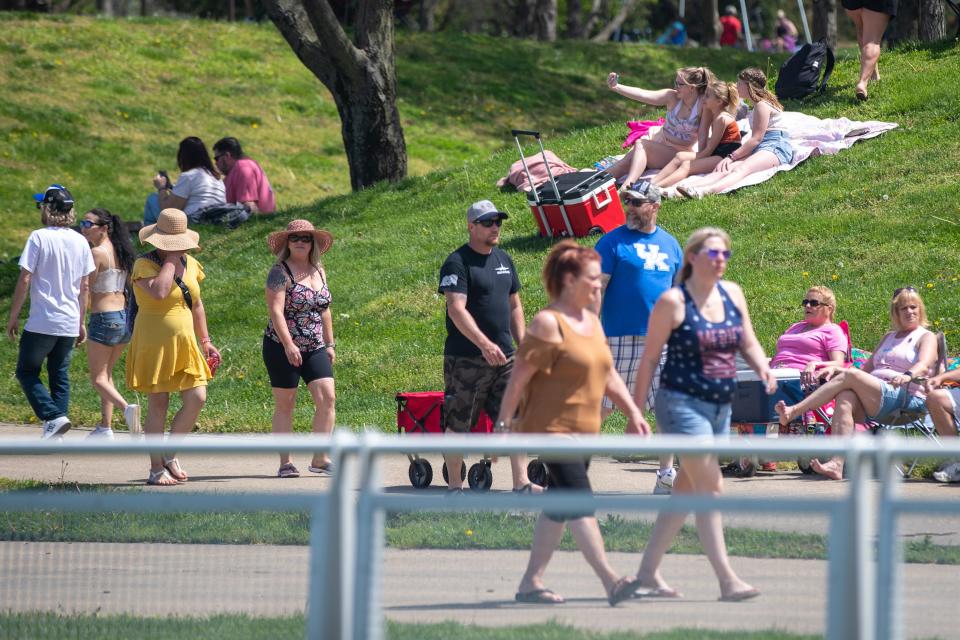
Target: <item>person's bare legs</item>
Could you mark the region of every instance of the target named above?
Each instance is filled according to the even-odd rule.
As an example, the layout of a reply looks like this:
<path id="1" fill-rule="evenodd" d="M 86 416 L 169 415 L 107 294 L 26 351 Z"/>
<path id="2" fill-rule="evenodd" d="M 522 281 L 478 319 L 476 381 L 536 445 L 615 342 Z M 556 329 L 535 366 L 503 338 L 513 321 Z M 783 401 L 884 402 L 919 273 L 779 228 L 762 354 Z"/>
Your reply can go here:
<path id="1" fill-rule="evenodd" d="M 460 454 L 443 453 L 443 457 L 446 465 L 448 478 L 448 491 L 457 491 L 462 490 L 463 484 L 463 480 L 461 477 L 461 469 L 463 462 L 463 456 Z"/>
<path id="2" fill-rule="evenodd" d="M 605 551 L 603 538 L 596 518 L 591 516 L 569 520 L 567 525 L 578 547 L 585 559 L 600 579 L 603 585 L 606 594 L 610 594 L 618 580 L 619 576 L 609 563 Z"/>
<path id="3" fill-rule="evenodd" d="M 865 416 L 858 395 L 852 390 L 846 389 L 839 392 L 836 397 L 834 412 L 831 422 L 831 434 L 840 437 L 850 437 L 854 432 L 856 420 L 864 420 Z M 841 480 L 843 476 L 844 461 L 842 457 L 836 456 L 824 463 L 815 458 L 810 461 L 811 468 L 818 474 L 834 480 Z"/>
<path id="4" fill-rule="evenodd" d="M 788 424 L 799 416 L 836 398 L 844 390 L 849 390 L 854 392 L 860 405 L 866 413 L 873 415 L 879 411 L 882 399 L 882 382 L 874 376 L 855 368 L 851 368 L 840 372 L 828 381 L 824 383 L 798 403 L 793 405 L 787 405 L 783 400 L 776 402 L 775 409 L 780 418 L 780 423 L 784 425 Z"/>
<path id="5" fill-rule="evenodd" d="M 514 491 L 518 491 L 523 490 L 532 493 L 543 493 L 543 487 L 531 482 L 529 478 L 527 470 L 528 458 L 526 454 L 517 454 L 510 456 L 510 460 Z"/>
<path id="6" fill-rule="evenodd" d="M 555 549 L 559 546 L 564 530 L 564 523 L 552 521 L 542 513 L 536 523 L 531 551 L 527 566 L 518 588 L 518 592 L 527 593 L 545 588 L 543 580 L 543 575 Z M 556 602 L 563 602 L 562 598 L 556 597 Z"/>
<path id="7" fill-rule="evenodd" d="M 169 405 L 169 393 L 152 393 L 148 395 L 147 414 L 143 429 L 146 438 L 162 439 Z M 163 470 L 163 455 L 159 453 L 150 453 L 151 474 L 155 474 Z M 162 485 L 172 485 L 177 483 L 175 478 L 164 476 L 158 479 L 157 484 Z"/>
<path id="8" fill-rule="evenodd" d="M 712 173 L 701 182 L 696 183 L 704 194 L 720 193 L 743 180 L 746 176 L 778 166 L 780 162 L 779 158 L 772 152 L 761 150 L 753 153 L 735 167 L 732 171 L 717 173 Z"/>
<path id="9" fill-rule="evenodd" d="M 296 404 L 297 388 L 274 388 L 272 390 L 274 401 L 274 409 L 271 421 L 272 433 L 280 435 L 288 435 L 292 433 L 293 412 Z M 281 466 L 291 463 L 291 453 L 286 451 L 279 454 Z"/>
<path id="10" fill-rule="evenodd" d="M 315 408 L 311 428 L 313 434 L 332 434 L 335 422 L 335 403 L 336 399 L 334 378 L 321 378 L 310 382 L 307 386 L 312 396 Z M 314 454 L 311 466 L 323 468 L 330 463 L 329 455 L 324 452 Z"/>
<path id="11" fill-rule="evenodd" d="M 929 392 L 926 399 L 926 406 L 936 429 L 937 433 L 942 437 L 955 437 L 958 435 L 955 421 L 954 406 L 948 390 L 940 388 Z"/>
<path id="12" fill-rule="evenodd" d="M 184 436 L 192 431 L 196 424 L 197 420 L 206 400 L 206 386 L 202 385 L 189 389 L 182 390 L 180 394 L 182 403 L 180 408 L 174 416 L 171 425 L 169 441 L 173 444 Z M 166 454 L 164 464 L 171 475 L 178 480 L 185 481 L 190 477 L 182 468 L 176 458 L 175 453 L 171 451 Z"/>
<path id="13" fill-rule="evenodd" d="M 636 182 L 648 168 L 662 168 L 672 160 L 677 153 L 677 149 L 668 145 L 650 140 L 643 140 L 634 145 L 634 150 L 630 158 L 629 169 L 626 174 L 621 190 Z"/>
<path id="14" fill-rule="evenodd" d="M 870 81 L 879 79 L 878 62 L 881 50 L 882 37 L 889 23 L 890 18 L 888 14 L 862 9 L 846 12 L 854 23 L 857 29 L 858 41 L 860 52 L 860 76 L 855 88 L 856 96 L 861 99 L 867 99 L 867 86 Z"/>
<path id="15" fill-rule="evenodd" d="M 637 574 L 641 587 L 649 589 L 656 589 L 664 591 L 674 591 L 663 579 L 659 570 L 663 557 L 669 549 L 674 539 L 681 529 L 688 513 L 662 511 L 658 515 L 649 540 L 644 550 Z M 673 495 L 693 493 L 692 486 L 685 470 L 684 461 L 681 462 L 673 488 Z"/>
<path id="16" fill-rule="evenodd" d="M 111 427 L 114 406 L 118 406 L 123 410 L 128 404 L 115 387 L 113 380 L 113 368 L 126 345 L 107 346 L 90 340 L 87 349 L 91 383 L 101 399 L 101 426 Z"/>

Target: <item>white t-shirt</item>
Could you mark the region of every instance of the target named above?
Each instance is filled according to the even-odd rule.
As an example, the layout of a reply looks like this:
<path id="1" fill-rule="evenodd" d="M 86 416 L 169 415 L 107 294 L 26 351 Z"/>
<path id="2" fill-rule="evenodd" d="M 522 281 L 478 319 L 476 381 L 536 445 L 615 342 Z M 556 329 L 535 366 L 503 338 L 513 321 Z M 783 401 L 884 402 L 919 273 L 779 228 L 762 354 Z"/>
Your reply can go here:
<path id="1" fill-rule="evenodd" d="M 46 335 L 61 336 L 78 336 L 82 313 L 79 307 L 80 280 L 95 270 L 93 256 L 85 238 L 70 228 L 62 227 L 47 227 L 31 232 L 19 261 L 19 266 L 32 274 L 30 288 L 30 311 L 24 330 Z"/>
<path id="2" fill-rule="evenodd" d="M 198 167 L 181 173 L 172 191 L 174 195 L 186 199 L 186 204 L 183 211 L 188 217 L 200 210 L 212 205 L 221 205 L 226 203 L 225 188 L 222 181 L 214 177 L 204 169 Z"/>

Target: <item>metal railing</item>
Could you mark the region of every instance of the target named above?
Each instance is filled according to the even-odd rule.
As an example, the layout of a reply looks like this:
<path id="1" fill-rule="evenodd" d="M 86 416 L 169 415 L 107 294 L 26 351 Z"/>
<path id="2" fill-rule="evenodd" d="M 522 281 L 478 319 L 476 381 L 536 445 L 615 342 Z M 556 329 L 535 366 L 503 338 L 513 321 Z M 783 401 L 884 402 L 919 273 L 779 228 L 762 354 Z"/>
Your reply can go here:
<path id="1" fill-rule="evenodd" d="M 829 516 L 827 614 L 827 639 L 902 639 L 902 552 L 897 533 L 898 517 L 909 512 L 960 515 L 960 500 L 909 500 L 899 496 L 900 474 L 893 470 L 897 458 L 960 458 L 960 440 L 939 442 L 898 437 L 808 438 L 802 437 L 775 439 L 744 437 L 711 442 L 687 437 L 604 436 L 574 439 L 551 436 L 421 436 L 404 438 L 372 432 L 358 434 L 340 430 L 330 437 L 300 436 L 241 438 L 196 436 L 176 443 L 181 453 L 329 453 L 337 470 L 329 492 L 312 494 L 207 494 L 10 492 L 0 493 L 0 510 L 123 511 L 309 511 L 312 515 L 310 535 L 310 580 L 307 604 L 306 638 L 379 640 L 384 634 L 380 591 L 385 513 L 420 511 L 538 511 L 542 509 L 625 511 L 690 511 L 821 513 Z M 768 497 L 613 495 L 594 495 L 577 493 L 520 495 L 503 492 L 442 496 L 435 493 L 384 493 L 380 476 L 383 456 L 445 452 L 502 456 L 523 452 L 552 458 L 589 455 L 656 456 L 660 454 L 781 457 L 845 456 L 849 490 L 839 497 Z M 159 440 L 48 442 L 0 439 L 0 456 L 47 454 L 128 454 L 166 451 L 171 445 Z M 868 489 L 876 473 L 881 489 L 872 496 Z M 861 542 L 876 539 L 876 547 Z"/>

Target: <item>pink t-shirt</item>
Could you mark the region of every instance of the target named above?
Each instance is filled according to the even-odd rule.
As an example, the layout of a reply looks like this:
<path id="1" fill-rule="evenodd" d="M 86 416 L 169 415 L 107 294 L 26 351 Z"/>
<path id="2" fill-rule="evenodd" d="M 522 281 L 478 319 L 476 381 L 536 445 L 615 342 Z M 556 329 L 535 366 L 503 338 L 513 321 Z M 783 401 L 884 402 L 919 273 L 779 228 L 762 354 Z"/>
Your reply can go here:
<path id="1" fill-rule="evenodd" d="M 793 325 L 778 339 L 776 347 L 776 354 L 771 363 L 771 367 L 804 369 L 809 362 L 830 360 L 830 351 L 847 352 L 847 339 L 839 325 L 829 322 L 819 327 L 805 331 L 801 330 L 808 324 L 804 322 L 800 322 Z"/>
<path id="2" fill-rule="evenodd" d="M 267 178 L 260 166 L 250 158 L 245 157 L 238 160 L 225 178 L 226 202 L 231 203 L 239 203 L 255 201 L 260 211 L 266 213 L 272 213 L 276 209 L 274 194 Z"/>

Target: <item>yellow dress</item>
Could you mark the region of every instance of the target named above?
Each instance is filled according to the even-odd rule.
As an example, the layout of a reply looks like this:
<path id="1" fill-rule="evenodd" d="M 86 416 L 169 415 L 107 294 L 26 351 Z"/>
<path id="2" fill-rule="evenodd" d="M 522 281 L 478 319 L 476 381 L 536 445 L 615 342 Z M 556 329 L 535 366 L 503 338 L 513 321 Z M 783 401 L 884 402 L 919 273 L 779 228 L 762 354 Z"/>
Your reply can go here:
<path id="1" fill-rule="evenodd" d="M 163 300 L 157 300 L 137 286 L 133 287 L 139 309 L 127 354 L 126 367 L 126 383 L 128 387 L 143 393 L 175 392 L 206 385 L 211 373 L 197 342 L 191 310 L 187 307 L 180 287 L 174 282 L 168 295 Z M 205 277 L 202 265 L 189 255 L 182 279 L 194 302 L 201 300 L 199 284 Z M 131 280 L 156 277 L 162 266 L 147 258 L 139 258 L 134 263 Z"/>

